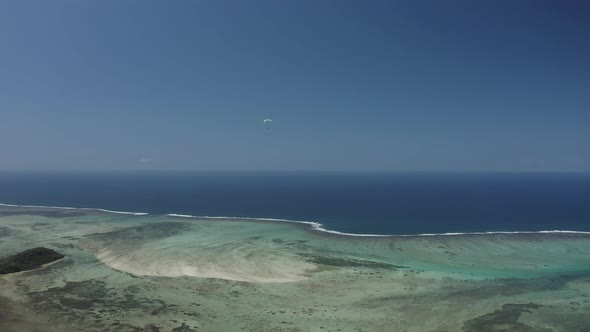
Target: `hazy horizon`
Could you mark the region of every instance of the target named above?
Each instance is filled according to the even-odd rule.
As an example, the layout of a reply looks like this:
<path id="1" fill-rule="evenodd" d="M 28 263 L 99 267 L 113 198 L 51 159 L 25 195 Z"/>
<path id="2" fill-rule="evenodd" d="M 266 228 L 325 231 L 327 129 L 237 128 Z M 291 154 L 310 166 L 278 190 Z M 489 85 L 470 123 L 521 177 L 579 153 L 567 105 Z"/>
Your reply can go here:
<path id="1" fill-rule="evenodd" d="M 487 170 L 483 169 L 479 170 L 417 170 L 402 169 L 398 170 L 374 169 L 361 169 L 357 170 L 347 169 L 160 169 L 140 168 L 118 169 L 69 169 L 0 169 L 0 174 L 15 174 L 19 173 L 28 174 L 85 174 L 134 173 L 141 173 L 145 174 L 154 173 L 186 174 L 217 173 L 234 173 L 238 174 L 242 173 L 246 174 L 251 173 L 310 173 L 327 174 L 331 173 L 344 174 L 450 174 L 467 174 L 504 174 L 508 175 L 513 174 L 573 174 L 590 174 L 590 170 Z"/>

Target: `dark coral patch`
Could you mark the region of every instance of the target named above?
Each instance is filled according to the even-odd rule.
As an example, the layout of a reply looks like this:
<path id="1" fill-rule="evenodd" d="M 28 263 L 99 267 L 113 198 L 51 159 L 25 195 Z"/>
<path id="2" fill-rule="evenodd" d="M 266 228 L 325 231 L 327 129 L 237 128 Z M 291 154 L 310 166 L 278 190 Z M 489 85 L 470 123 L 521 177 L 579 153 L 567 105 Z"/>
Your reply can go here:
<path id="1" fill-rule="evenodd" d="M 464 322 L 462 330 L 466 332 L 500 332 L 504 331 L 521 332 L 551 332 L 552 330 L 544 328 L 530 326 L 517 321 L 523 312 L 531 312 L 531 309 L 537 309 L 544 306 L 533 303 L 529 303 L 527 304 L 504 304 L 501 309 L 495 311 Z"/>
<path id="2" fill-rule="evenodd" d="M 5 274 L 35 269 L 40 267 L 45 264 L 55 261 L 64 257 L 65 256 L 48 248 L 38 247 L 37 248 L 29 249 L 14 255 L 0 259 L 0 275 Z"/>
<path id="3" fill-rule="evenodd" d="M 356 259 L 352 258 L 343 258 L 310 254 L 304 253 L 299 253 L 306 261 L 317 264 L 321 265 L 341 267 L 349 267 L 372 268 L 388 269 L 393 270 L 403 268 L 407 268 L 406 266 L 402 266 L 386 263 L 367 260 Z"/>

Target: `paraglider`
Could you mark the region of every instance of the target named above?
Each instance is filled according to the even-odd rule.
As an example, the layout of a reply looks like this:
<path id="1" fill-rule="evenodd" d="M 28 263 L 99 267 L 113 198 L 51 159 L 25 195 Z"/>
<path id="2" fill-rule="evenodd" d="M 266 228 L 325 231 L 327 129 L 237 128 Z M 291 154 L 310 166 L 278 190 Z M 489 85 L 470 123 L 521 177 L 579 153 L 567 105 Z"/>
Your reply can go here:
<path id="1" fill-rule="evenodd" d="M 270 130 L 270 124 L 273 122 L 272 119 L 264 119 L 263 123 L 266 125 L 266 129 L 269 130 Z"/>

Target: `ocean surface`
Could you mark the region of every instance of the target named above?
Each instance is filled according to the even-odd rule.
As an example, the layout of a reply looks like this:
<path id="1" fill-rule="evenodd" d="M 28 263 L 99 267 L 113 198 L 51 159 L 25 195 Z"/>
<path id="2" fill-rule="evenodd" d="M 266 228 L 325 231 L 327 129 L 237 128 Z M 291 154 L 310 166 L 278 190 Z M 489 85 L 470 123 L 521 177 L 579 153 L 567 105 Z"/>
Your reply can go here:
<path id="1" fill-rule="evenodd" d="M 335 173 L 309 172 L 152 172 L 71 173 L 2 172 L 0 176 L 0 203 L 26 205 L 86 207 L 155 214 L 181 214 L 185 215 L 275 218 L 319 222 L 327 229 L 356 234 L 409 234 L 469 232 L 566 230 L 579 231 L 590 231 L 590 174 L 572 173 Z"/>

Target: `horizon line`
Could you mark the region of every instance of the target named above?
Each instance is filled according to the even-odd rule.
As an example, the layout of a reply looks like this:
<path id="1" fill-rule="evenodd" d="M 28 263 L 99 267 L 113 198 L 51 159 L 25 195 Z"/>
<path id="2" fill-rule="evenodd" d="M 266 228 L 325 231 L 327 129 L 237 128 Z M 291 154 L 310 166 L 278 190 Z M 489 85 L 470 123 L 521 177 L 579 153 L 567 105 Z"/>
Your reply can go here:
<path id="1" fill-rule="evenodd" d="M 244 170 L 228 169 L 215 170 L 213 169 L 106 169 L 102 170 L 100 169 L 38 169 L 8 169 L 4 170 L 0 169 L 0 173 L 428 173 L 432 174 L 437 173 L 461 174 L 466 173 L 484 173 L 489 174 L 493 173 L 504 174 L 545 174 L 549 173 L 556 174 L 589 174 L 590 170 L 482 170 L 387 170 L 356 170 L 334 169 L 290 169 L 283 170 L 263 169 L 248 169 Z"/>

